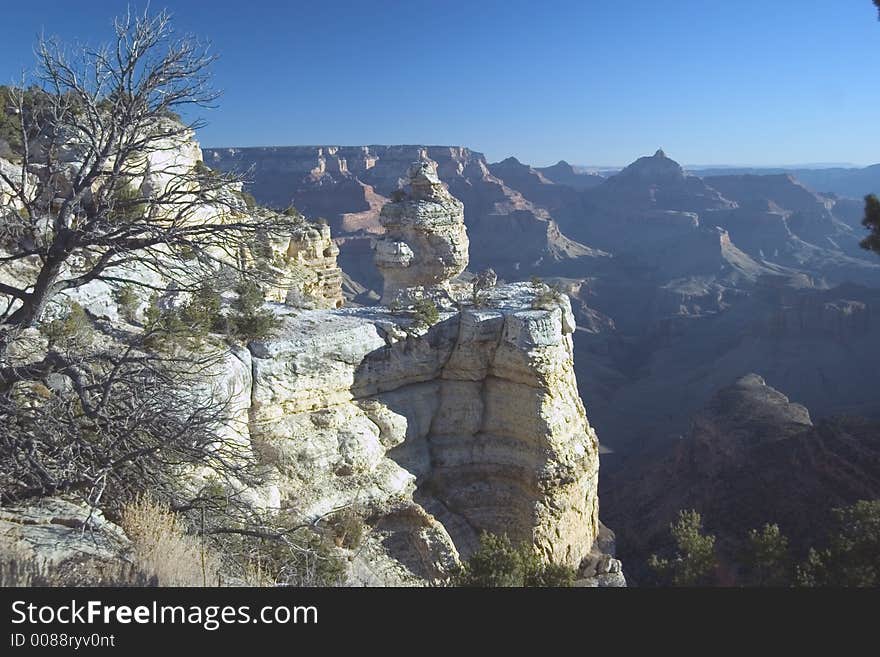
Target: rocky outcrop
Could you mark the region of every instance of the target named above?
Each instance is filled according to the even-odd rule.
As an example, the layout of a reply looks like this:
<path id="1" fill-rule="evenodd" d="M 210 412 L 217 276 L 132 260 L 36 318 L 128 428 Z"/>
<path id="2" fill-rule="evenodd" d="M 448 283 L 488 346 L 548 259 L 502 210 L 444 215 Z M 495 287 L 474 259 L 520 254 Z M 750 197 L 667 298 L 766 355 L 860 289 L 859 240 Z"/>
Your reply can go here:
<path id="1" fill-rule="evenodd" d="M 575 583 L 575 587 L 627 587 L 627 582 L 623 573 L 621 561 L 615 558 L 616 550 L 616 538 L 614 533 L 600 522 L 597 538 L 589 555 L 582 561 L 579 573 L 581 577 Z"/>
<path id="2" fill-rule="evenodd" d="M 330 228 L 325 224 L 304 222 L 302 226 L 294 230 L 286 244 L 278 245 L 275 249 L 274 258 L 279 264 L 279 274 L 275 286 L 267 292 L 266 299 L 299 307 L 322 308 L 337 308 L 343 305 L 342 286 L 342 271 L 337 265 L 338 248 L 331 238 Z"/>
<path id="3" fill-rule="evenodd" d="M 720 390 L 694 418 L 686 436 L 642 456 L 603 464 L 605 470 L 602 483 L 603 517 L 615 527 L 629 574 L 639 576 L 637 564 L 644 564 L 651 552 L 658 552 L 668 541 L 668 528 L 680 509 L 695 509 L 701 513 L 707 530 L 717 535 L 721 560 L 740 561 L 738 550 L 750 530 L 776 522 L 791 541 L 792 553 L 799 559 L 825 534 L 833 509 L 880 496 L 880 424 L 856 418 L 826 419 L 813 422 L 807 409 L 772 387 L 760 375 L 749 374 Z"/>
<path id="4" fill-rule="evenodd" d="M 0 579 L 9 578 L 3 585 L 81 586 L 100 581 L 120 585 L 119 576 L 125 573 L 124 561 L 132 544 L 120 527 L 107 520 L 99 509 L 91 509 L 81 502 L 58 498 L 48 498 L 28 506 L 0 507 Z"/>
<path id="5" fill-rule="evenodd" d="M 200 380 L 191 383 L 194 394 L 223 399 L 228 417 L 218 434 L 260 460 L 267 477 L 262 487 L 243 490 L 238 480 L 223 483 L 260 513 L 283 513 L 289 522 L 315 524 L 348 509 L 368 528 L 362 549 L 351 561 L 350 583 L 419 583 L 446 579 L 477 544 L 481 531 L 503 534 L 532 546 L 543 559 L 580 568 L 585 579 L 618 584 L 620 568 L 598 543 L 598 443 L 577 391 L 573 361 L 574 318 L 567 298 L 542 284 L 495 285 L 495 276 L 485 278 L 478 303 L 447 305 L 437 319 L 387 307 L 341 308 L 340 277 L 329 226 L 302 221 L 291 235 L 255 243 L 244 257 L 278 278 L 268 306 L 279 322 L 272 336 L 243 346 L 201 345 L 200 350 L 219 349 L 215 367 L 200 369 Z M 436 163 L 420 155 L 404 181 L 395 176 L 402 157 L 413 161 L 409 147 L 388 152 L 384 166 L 364 148 L 348 160 L 329 149 L 307 173 L 316 181 L 357 172 L 386 194 L 399 189 L 381 211 L 382 237 L 376 248 L 377 263 L 385 278 L 385 298 L 390 301 L 401 291 L 442 292 L 468 265 L 468 244 L 463 205 L 440 180 Z M 101 321 L 108 330 L 136 328 L 138 317 L 126 319 L 111 286 L 105 283 L 73 288 L 65 302 L 81 303 L 90 322 Z M 142 187 L 167 185 L 166 178 L 200 165 L 198 144 L 189 142 L 160 156 L 144 155 Z M 23 521 L 33 536 L 75 526 L 52 510 L 48 520 Z M 531 207 L 523 197 L 493 183 L 529 223 Z M 213 473 L 195 467 L 180 475 L 183 486 L 207 482 Z M 168 307 L 185 302 L 188 294 L 171 290 L 157 300 Z M 472 156 L 455 149 L 443 154 L 442 169 Z M 196 210 L 205 215 L 219 211 L 207 201 Z M 19 508 L 8 512 L 26 518 L 37 511 Z M 491 180 L 483 161 L 469 164 Z M 75 547 L 68 536 L 60 537 L 66 548 Z M 541 219 L 543 227 L 552 231 L 552 221 Z M 224 290 L 222 305 L 233 297 Z"/>
<path id="6" fill-rule="evenodd" d="M 445 290 L 447 282 L 463 272 L 468 263 L 468 237 L 465 229 L 463 204 L 450 194 L 437 176 L 436 162 L 423 161 L 411 165 L 407 186 L 382 209 L 380 219 L 385 231 L 385 236 L 376 243 L 376 264 L 384 280 L 382 303 L 389 303 L 410 288 L 420 288 L 426 291 Z"/>
<path id="7" fill-rule="evenodd" d="M 395 584 L 444 579 L 476 546 L 480 532 L 505 533 L 515 541 L 530 544 L 544 559 L 579 567 L 587 579 L 605 584 L 621 583 L 620 565 L 598 554 L 598 441 L 587 421 L 574 378 L 572 334 L 576 325 L 566 296 L 552 294 L 545 285 L 517 284 L 484 289 L 480 304 L 442 313 L 433 325 L 411 312 L 379 307 L 289 313 L 279 309 L 282 325 L 275 337 L 249 344 L 251 371 L 248 427 L 251 446 L 272 471 L 281 509 L 296 520 L 313 523 L 344 509 L 354 509 L 369 527 L 363 556 L 352 563 L 351 582 Z M 383 302 L 442 292 L 467 265 L 468 241 L 461 204 L 440 181 L 434 161 L 423 160 L 411 166 L 407 183 L 380 212 L 385 234 L 376 244 L 376 263 L 385 279 Z"/>
<path id="8" fill-rule="evenodd" d="M 508 534 L 513 540 L 531 542 L 544 558 L 576 566 L 590 553 L 598 532 L 597 470 L 598 444 L 577 393 L 572 360 L 573 316 L 564 297 L 547 309 L 531 308 L 537 291 L 527 283 L 491 289 L 484 307 L 443 314 L 439 323 L 428 329 L 413 326 L 412 317 L 382 308 L 317 311 L 286 318 L 278 338 L 251 344 L 253 371 L 250 429 L 252 442 L 267 464 L 277 468 L 283 506 L 300 517 L 313 520 L 343 507 L 362 508 L 376 542 L 414 577 L 441 578 L 460 557 L 472 551 L 480 530 Z"/>
<path id="9" fill-rule="evenodd" d="M 483 154 L 458 146 L 401 145 L 397 146 L 309 146 L 258 148 L 227 148 L 205 149 L 207 163 L 222 170 L 244 170 L 254 166 L 253 182 L 247 187 L 260 202 L 282 210 L 292 203 L 309 217 L 327 217 L 336 240 L 345 241 L 340 260 L 345 271 L 366 287 L 381 285 L 375 272 L 369 270 L 349 251 L 353 247 L 362 252 L 362 245 L 351 241 L 352 237 L 374 239 L 382 230 L 379 218 L 379 210 L 395 191 L 406 185 L 408 168 L 415 161 L 430 160 L 437 163 L 437 174 L 453 196 L 464 204 L 464 216 L 471 245 L 471 266 L 480 269 L 491 267 L 508 280 L 522 279 L 522 269 L 556 272 L 579 262 L 591 268 L 602 254 L 563 235 L 553 213 L 579 207 L 579 201 L 568 186 L 538 183 L 535 197 L 552 205 L 553 209 L 546 209 L 510 184 L 493 174 Z"/>

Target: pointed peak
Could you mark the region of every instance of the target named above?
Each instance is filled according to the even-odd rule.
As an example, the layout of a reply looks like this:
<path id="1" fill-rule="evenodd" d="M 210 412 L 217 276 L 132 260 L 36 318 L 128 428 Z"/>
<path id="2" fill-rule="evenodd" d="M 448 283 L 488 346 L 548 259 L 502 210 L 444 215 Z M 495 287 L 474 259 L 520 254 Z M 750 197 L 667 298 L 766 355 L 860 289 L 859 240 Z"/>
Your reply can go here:
<path id="1" fill-rule="evenodd" d="M 515 166 L 522 166 L 522 164 L 515 156 L 510 156 L 498 163 L 502 165 Z"/>
<path id="2" fill-rule="evenodd" d="M 657 158 L 665 158 L 667 157 L 663 149 L 661 148 L 660 148 L 655 152 L 654 157 Z"/>

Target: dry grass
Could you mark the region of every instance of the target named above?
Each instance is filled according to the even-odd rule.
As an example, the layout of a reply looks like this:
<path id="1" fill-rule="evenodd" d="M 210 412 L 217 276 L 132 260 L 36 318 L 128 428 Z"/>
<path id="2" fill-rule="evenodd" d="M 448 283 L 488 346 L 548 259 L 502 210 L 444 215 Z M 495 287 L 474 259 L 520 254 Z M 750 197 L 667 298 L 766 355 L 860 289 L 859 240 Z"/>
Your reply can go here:
<path id="1" fill-rule="evenodd" d="M 220 580 L 221 564 L 219 559 L 198 537 L 188 534 L 180 517 L 166 506 L 157 503 L 144 495 L 124 507 L 121 524 L 133 544 L 133 561 L 139 569 L 156 577 L 160 586 L 205 586 L 216 585 Z"/>

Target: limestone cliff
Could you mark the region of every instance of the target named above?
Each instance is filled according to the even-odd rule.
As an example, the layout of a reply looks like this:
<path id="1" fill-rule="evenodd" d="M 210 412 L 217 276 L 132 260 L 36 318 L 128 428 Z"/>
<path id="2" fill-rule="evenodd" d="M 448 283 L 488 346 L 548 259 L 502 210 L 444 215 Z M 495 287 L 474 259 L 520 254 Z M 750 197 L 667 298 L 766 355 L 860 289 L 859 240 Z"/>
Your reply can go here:
<path id="1" fill-rule="evenodd" d="M 531 309 L 534 292 L 527 283 L 493 289 L 486 307 L 444 314 L 436 326 L 412 332 L 412 318 L 383 309 L 345 309 L 304 313 L 287 319 L 277 339 L 252 344 L 251 440 L 266 462 L 277 467 L 283 505 L 305 518 L 315 518 L 348 504 L 367 507 L 380 542 L 413 574 L 422 577 L 439 577 L 458 554 L 470 552 L 480 531 L 505 532 L 517 540 L 530 541 L 546 558 L 576 566 L 589 553 L 598 534 L 597 497 L 598 444 L 577 394 L 572 358 L 573 317 L 565 299 L 549 310 Z"/>
<path id="2" fill-rule="evenodd" d="M 367 558 L 352 570 L 352 581 L 387 583 L 442 579 L 475 548 L 480 532 L 505 533 L 514 541 L 530 544 L 544 559 L 578 568 L 592 580 L 621 584 L 620 564 L 602 553 L 597 496 L 598 442 L 579 399 L 573 365 L 574 319 L 567 296 L 552 293 L 544 284 L 486 285 L 480 298 L 429 321 L 404 306 L 419 297 L 449 290 L 449 283 L 467 264 L 467 242 L 462 206 L 437 178 L 435 162 L 422 160 L 410 166 L 408 186 L 380 211 L 387 235 L 377 243 L 376 262 L 385 279 L 384 302 L 394 301 L 394 307 L 354 308 L 287 315 L 277 337 L 249 344 L 251 405 L 247 415 L 251 443 L 266 465 L 273 468 L 282 508 L 301 522 L 314 522 L 340 509 L 355 508 L 368 524 Z"/>

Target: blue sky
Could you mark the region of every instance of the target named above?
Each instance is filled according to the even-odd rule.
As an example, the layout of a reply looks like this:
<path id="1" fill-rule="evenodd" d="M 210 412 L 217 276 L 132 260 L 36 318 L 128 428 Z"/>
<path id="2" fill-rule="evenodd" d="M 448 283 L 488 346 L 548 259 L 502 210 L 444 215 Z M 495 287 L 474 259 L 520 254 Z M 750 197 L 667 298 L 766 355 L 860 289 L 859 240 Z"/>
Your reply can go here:
<path id="1" fill-rule="evenodd" d="M 764 165 L 821 162 L 880 163 L 880 23 L 870 0 L 656 0 L 434 1 L 307 2 L 275 0 L 152 0 L 152 8 L 168 7 L 179 30 L 207 38 L 221 57 L 214 69 L 216 86 L 224 90 L 219 109 L 204 114 L 210 125 L 199 134 L 203 146 L 404 143 L 463 144 L 484 152 L 491 161 L 512 155 L 539 166 L 562 159 L 581 164 L 619 165 L 661 147 L 682 163 Z M 8 82 L 33 63 L 32 46 L 39 32 L 97 43 L 108 38 L 111 17 L 125 8 L 125 2 L 42 0 L 4 3 L 0 28 L 0 82 Z"/>

